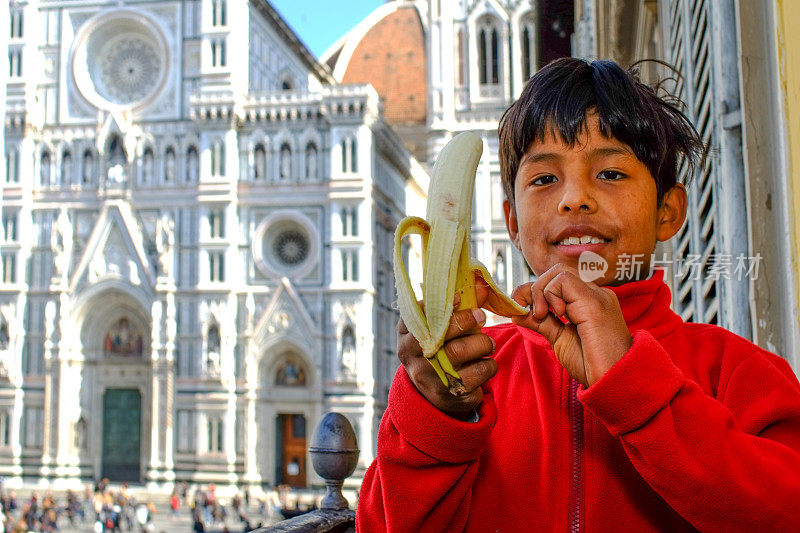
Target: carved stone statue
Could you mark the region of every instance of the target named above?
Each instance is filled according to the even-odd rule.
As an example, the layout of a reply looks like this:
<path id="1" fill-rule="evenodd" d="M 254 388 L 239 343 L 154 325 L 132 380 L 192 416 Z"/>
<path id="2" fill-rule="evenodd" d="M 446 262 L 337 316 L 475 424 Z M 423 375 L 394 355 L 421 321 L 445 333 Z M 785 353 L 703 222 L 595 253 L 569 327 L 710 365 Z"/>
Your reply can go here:
<path id="1" fill-rule="evenodd" d="M 62 156 L 61 165 L 61 182 L 62 186 L 68 186 L 72 184 L 72 161 L 71 156 L 69 152 L 64 152 Z"/>
<path id="2" fill-rule="evenodd" d="M 208 376 L 213 379 L 219 378 L 221 374 L 221 340 L 219 328 L 217 325 L 212 325 L 208 328 L 206 341 L 207 343 L 207 347 L 206 368 Z"/>
<path id="3" fill-rule="evenodd" d="M 173 265 L 173 251 L 175 242 L 174 233 L 174 222 L 170 216 L 165 214 L 158 219 L 156 227 L 156 235 L 155 240 L 156 248 L 159 258 L 159 267 L 161 275 L 168 277 L 172 277 Z"/>
<path id="4" fill-rule="evenodd" d="M 56 306 L 56 302 L 52 300 L 48 300 L 45 305 L 45 335 L 46 339 L 52 339 L 56 330 L 55 327 L 55 322 L 57 311 Z"/>
<path id="5" fill-rule="evenodd" d="M 286 143 L 281 147 L 280 154 L 280 177 L 284 180 L 288 180 L 291 176 L 291 151 L 290 147 Z"/>
<path id="6" fill-rule="evenodd" d="M 176 165 L 176 161 L 175 152 L 171 147 L 166 151 L 165 158 L 165 181 L 169 182 L 173 182 L 175 179 Z"/>
<path id="7" fill-rule="evenodd" d="M 51 248 L 53 251 L 55 272 L 54 279 L 60 280 L 64 280 L 68 274 L 72 251 L 73 237 L 72 225 L 69 219 L 66 209 L 62 209 L 56 221 L 51 230 Z"/>
<path id="8" fill-rule="evenodd" d="M 5 319 L 0 318 L 0 351 L 8 350 L 10 342 L 10 337 L 8 324 Z"/>
<path id="9" fill-rule="evenodd" d="M 316 147 L 311 143 L 306 150 L 306 178 L 310 180 L 314 180 L 317 176 L 317 152 Z"/>
<path id="10" fill-rule="evenodd" d="M 84 154 L 83 158 L 82 171 L 82 180 L 84 184 L 92 183 L 93 179 L 92 177 L 94 170 L 94 158 L 91 151 L 87 150 Z"/>
<path id="11" fill-rule="evenodd" d="M 123 184 L 126 180 L 126 178 L 123 165 L 117 165 L 109 166 L 107 176 L 109 183 L 114 184 Z"/>
<path id="12" fill-rule="evenodd" d="M 199 159 L 197 150 L 191 146 L 187 152 L 187 157 L 186 166 L 187 170 L 186 175 L 187 181 L 193 183 L 198 181 L 199 171 Z"/>
<path id="13" fill-rule="evenodd" d="M 80 451 L 84 450 L 86 441 L 87 426 L 87 422 L 84 416 L 82 414 L 75 423 L 74 426 L 74 446 L 76 450 Z"/>
<path id="14" fill-rule="evenodd" d="M 342 349 L 341 358 L 342 372 L 347 376 L 354 376 L 356 373 L 356 360 L 357 356 L 356 347 L 356 339 L 352 328 L 348 326 L 344 328 L 342 335 Z"/>
<path id="15" fill-rule="evenodd" d="M 143 166 L 142 175 L 142 182 L 145 184 L 149 184 L 153 181 L 154 167 L 154 159 L 152 151 L 148 149 L 144 154 Z"/>
<path id="16" fill-rule="evenodd" d="M 109 148 L 109 165 L 107 173 L 108 180 L 112 184 L 122 184 L 126 181 L 125 168 L 126 158 L 122 141 L 118 136 L 112 139 Z"/>
<path id="17" fill-rule="evenodd" d="M 48 152 L 42 154 L 40 162 L 40 173 L 41 185 L 47 187 L 51 185 L 51 180 L 50 176 L 51 168 L 50 169 L 51 163 L 50 156 Z"/>

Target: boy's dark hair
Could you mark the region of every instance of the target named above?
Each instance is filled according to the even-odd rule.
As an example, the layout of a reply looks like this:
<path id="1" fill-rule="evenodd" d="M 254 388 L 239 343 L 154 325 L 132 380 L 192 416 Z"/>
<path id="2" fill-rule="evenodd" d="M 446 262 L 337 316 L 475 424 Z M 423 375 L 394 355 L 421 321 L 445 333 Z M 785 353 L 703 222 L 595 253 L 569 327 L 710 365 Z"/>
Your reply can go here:
<path id="1" fill-rule="evenodd" d="M 655 179 L 659 206 L 665 193 L 677 184 L 678 165 L 683 157 L 693 171 L 703 152 L 703 143 L 695 128 L 676 105 L 658 96 L 653 88 L 639 81 L 637 70 L 626 71 L 615 62 L 606 60 L 590 62 L 575 58 L 560 58 L 549 63 L 535 74 L 527 83 L 519 99 L 505 111 L 499 125 L 501 178 L 506 197 L 514 208 L 514 183 L 521 159 L 532 142 L 543 142 L 548 133 L 572 146 L 579 140 L 579 135 L 587 130 L 587 116 L 590 111 L 596 111 L 601 133 L 627 144 Z"/>

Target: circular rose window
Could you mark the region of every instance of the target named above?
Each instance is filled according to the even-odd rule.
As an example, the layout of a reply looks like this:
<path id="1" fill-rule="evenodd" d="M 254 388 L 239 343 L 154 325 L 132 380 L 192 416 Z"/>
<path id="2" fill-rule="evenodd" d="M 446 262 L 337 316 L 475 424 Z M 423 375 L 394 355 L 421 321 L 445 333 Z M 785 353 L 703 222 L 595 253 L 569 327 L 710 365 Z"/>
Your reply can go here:
<path id="1" fill-rule="evenodd" d="M 98 61 L 96 77 L 98 92 L 108 100 L 115 103 L 128 104 L 145 98 L 157 83 L 162 66 L 162 62 L 153 43 L 147 41 L 136 35 L 130 35 L 116 40 L 105 47 L 106 54 Z"/>
<path id="2" fill-rule="evenodd" d="M 303 262 L 308 255 L 309 246 L 308 237 L 301 232 L 293 229 L 287 229 L 275 237 L 273 249 L 276 258 L 285 265 L 290 266 L 296 265 Z"/>
<path id="3" fill-rule="evenodd" d="M 284 211 L 269 216 L 258 225 L 252 244 L 253 254 L 256 264 L 263 273 L 270 275 L 304 275 L 314 267 L 317 245 L 316 231 L 309 220 L 295 212 Z"/>
<path id="4" fill-rule="evenodd" d="M 82 95 L 94 105 L 101 108 L 126 107 L 139 107 L 151 101 L 163 87 L 167 76 L 169 55 L 164 37 L 152 22 L 140 13 L 127 10 L 118 10 L 99 16 L 86 23 L 79 33 L 73 49 L 72 68 L 75 82 Z"/>

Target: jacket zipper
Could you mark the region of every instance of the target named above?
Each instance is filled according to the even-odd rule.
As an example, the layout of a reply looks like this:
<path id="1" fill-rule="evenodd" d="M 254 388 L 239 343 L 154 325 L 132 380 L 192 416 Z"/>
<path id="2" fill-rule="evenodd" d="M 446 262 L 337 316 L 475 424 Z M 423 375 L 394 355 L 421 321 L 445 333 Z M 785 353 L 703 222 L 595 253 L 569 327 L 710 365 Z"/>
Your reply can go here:
<path id="1" fill-rule="evenodd" d="M 570 490 L 570 532 L 581 532 L 581 527 L 581 455 L 583 440 L 583 414 L 582 405 L 578 399 L 577 394 L 579 384 L 575 379 L 570 379 L 571 409 L 571 416 L 572 444 L 571 448 L 572 454 L 572 462 Z"/>

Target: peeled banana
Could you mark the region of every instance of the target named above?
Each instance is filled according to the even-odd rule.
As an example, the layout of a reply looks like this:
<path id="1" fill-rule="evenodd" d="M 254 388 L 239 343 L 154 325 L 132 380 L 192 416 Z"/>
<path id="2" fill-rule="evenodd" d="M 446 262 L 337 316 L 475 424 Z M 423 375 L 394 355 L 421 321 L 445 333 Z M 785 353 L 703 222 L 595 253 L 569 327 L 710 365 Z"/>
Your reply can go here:
<path id="1" fill-rule="evenodd" d="M 528 310 L 512 300 L 498 287 L 485 267 L 470 255 L 472 199 L 476 172 L 483 148 L 482 139 L 472 132 L 462 132 L 447 143 L 440 153 L 433 168 L 426 209 L 426 219 L 408 216 L 399 223 L 395 233 L 394 254 L 394 271 L 400 314 L 408 330 L 419 342 L 425 356 L 435 369 L 442 382 L 452 394 L 459 396 L 467 392 L 459 375 L 448 359 L 443 349 L 444 339 L 452 314 L 455 294 L 461 295 L 458 309 L 477 307 L 475 284 L 476 276 L 481 277 L 490 288 L 490 294 L 483 306 L 496 314 L 508 317 L 527 314 Z M 402 257 L 401 241 L 408 234 L 418 234 L 422 237 L 423 259 L 423 282 L 422 289 L 424 308 L 418 302 Z"/>

